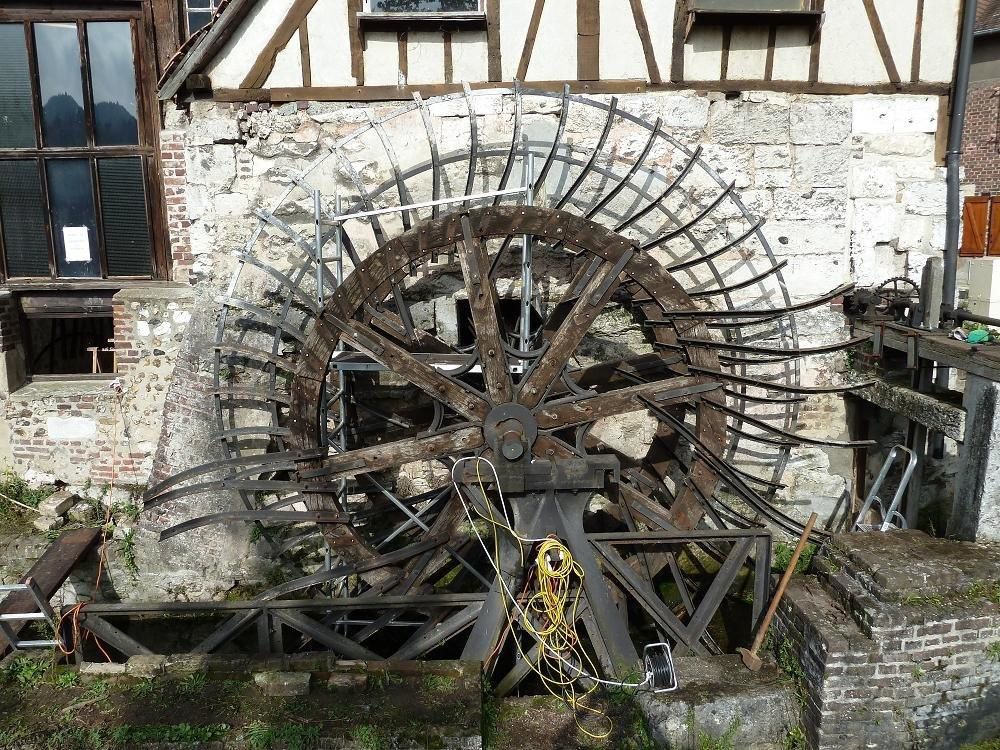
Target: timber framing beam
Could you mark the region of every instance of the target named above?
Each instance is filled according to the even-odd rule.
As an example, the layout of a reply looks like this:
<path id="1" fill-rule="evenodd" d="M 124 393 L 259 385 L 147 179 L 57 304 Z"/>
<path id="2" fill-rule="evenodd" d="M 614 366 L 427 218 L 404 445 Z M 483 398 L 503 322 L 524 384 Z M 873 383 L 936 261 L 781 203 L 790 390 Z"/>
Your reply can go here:
<path id="1" fill-rule="evenodd" d="M 564 86 L 569 86 L 571 93 L 594 94 L 617 94 L 688 90 L 703 91 L 772 91 L 784 93 L 825 94 L 908 94 L 946 96 L 950 89 L 948 83 L 888 83 L 863 85 L 799 81 L 735 80 L 724 81 L 694 81 L 650 83 L 638 80 L 607 80 L 586 82 L 546 81 L 526 81 L 523 85 L 526 90 L 532 89 L 562 92 Z M 213 95 L 217 101 L 230 102 L 351 101 L 411 101 L 415 92 L 427 97 L 463 91 L 462 83 L 395 86 L 285 87 L 263 88 L 215 89 Z M 502 82 L 485 81 L 471 84 L 470 89 L 491 89 Z"/>

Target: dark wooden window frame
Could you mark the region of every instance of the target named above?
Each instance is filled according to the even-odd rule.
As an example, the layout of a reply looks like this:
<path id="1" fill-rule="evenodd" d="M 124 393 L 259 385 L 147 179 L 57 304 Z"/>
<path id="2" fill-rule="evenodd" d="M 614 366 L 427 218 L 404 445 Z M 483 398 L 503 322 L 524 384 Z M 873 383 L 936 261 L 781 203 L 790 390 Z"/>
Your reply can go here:
<path id="1" fill-rule="evenodd" d="M 6 249 L 0 232 L 0 278 L 8 289 L 114 289 L 169 278 L 169 264 L 159 150 L 159 108 L 153 88 L 157 77 L 151 18 L 147 5 L 114 3 L 105 6 L 0 8 L 0 23 L 19 23 L 24 25 L 31 82 L 36 145 L 32 148 L 0 148 L 0 159 L 35 160 L 39 168 L 49 247 L 49 277 L 7 277 Z M 42 141 L 38 73 L 32 24 L 51 22 L 76 23 L 81 30 L 88 21 L 128 21 L 132 29 L 133 61 L 136 86 L 139 146 L 45 147 Z M 151 249 L 151 276 L 107 276 L 106 248 L 101 233 L 103 225 L 96 162 L 97 157 L 140 157 L 146 191 L 146 207 Z M 76 279 L 58 276 L 54 256 L 56 244 L 52 229 L 44 163 L 47 158 L 88 158 L 90 166 L 100 249 L 102 276 Z M 92 97 L 90 76 L 86 74 L 83 81 L 88 126 L 91 133 Z M 85 33 L 81 31 L 81 54 L 89 71 L 89 64 Z"/>

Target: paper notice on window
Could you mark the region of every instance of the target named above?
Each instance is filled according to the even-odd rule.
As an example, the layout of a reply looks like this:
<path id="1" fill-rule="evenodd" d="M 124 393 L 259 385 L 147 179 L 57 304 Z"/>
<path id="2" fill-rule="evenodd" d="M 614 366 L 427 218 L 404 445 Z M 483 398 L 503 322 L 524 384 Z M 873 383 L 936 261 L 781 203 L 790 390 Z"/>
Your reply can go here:
<path id="1" fill-rule="evenodd" d="M 89 228 L 86 226 L 67 226 L 62 229 L 65 254 L 65 260 L 68 262 L 90 262 L 92 259 L 89 235 Z"/>

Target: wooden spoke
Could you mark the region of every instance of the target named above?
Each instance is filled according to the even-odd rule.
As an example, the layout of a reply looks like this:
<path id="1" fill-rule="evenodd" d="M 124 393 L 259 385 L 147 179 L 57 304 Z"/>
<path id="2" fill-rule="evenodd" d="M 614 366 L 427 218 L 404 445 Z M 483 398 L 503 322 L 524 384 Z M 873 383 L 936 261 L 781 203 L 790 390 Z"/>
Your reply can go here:
<path id="1" fill-rule="evenodd" d="M 629 248 L 622 253 L 617 262 L 603 261 L 584 285 L 566 318 L 547 338 L 548 347 L 536 362 L 520 385 L 517 401 L 530 409 L 537 406 L 549 388 L 558 376 L 604 306 L 619 286 L 619 275 L 634 252 Z"/>
<path id="2" fill-rule="evenodd" d="M 550 429 L 577 425 L 616 415 L 644 409 L 642 398 L 648 398 L 663 406 L 679 402 L 700 400 L 701 394 L 720 388 L 720 383 L 697 377 L 676 377 L 624 388 L 590 396 L 582 396 L 558 404 L 547 404 L 540 408 L 536 415 L 540 429 Z"/>
<path id="3" fill-rule="evenodd" d="M 333 478 L 348 478 L 363 473 L 375 472 L 413 461 L 434 459 L 453 454 L 466 452 L 482 446 L 484 442 L 481 428 L 467 425 L 460 425 L 431 435 L 409 438 L 385 444 L 330 455 L 324 462 L 321 469 L 303 473 L 303 476 L 329 476 Z"/>
<path id="4" fill-rule="evenodd" d="M 473 235 L 467 214 L 462 216 L 463 246 L 458 254 L 461 264 L 477 342 L 482 370 L 487 392 L 494 404 L 507 403 L 512 399 L 512 384 L 504 351 L 496 292 L 489 277 L 489 258 L 479 238 Z"/>
<path id="5" fill-rule="evenodd" d="M 358 322 L 329 316 L 326 320 L 334 327 L 341 331 L 346 342 L 358 349 L 365 352 L 390 370 L 400 375 L 435 399 L 447 404 L 464 417 L 473 420 L 482 420 L 490 410 L 489 403 L 459 381 L 450 378 L 415 357 L 409 352 L 394 343 L 387 337 L 374 331 Z"/>

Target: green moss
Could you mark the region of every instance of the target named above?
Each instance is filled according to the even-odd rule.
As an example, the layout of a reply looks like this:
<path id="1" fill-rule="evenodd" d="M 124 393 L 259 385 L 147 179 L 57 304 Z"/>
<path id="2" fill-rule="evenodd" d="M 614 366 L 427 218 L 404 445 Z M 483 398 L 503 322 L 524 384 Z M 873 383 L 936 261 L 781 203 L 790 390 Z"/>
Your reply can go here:
<path id="1" fill-rule="evenodd" d="M 772 559 L 772 570 L 779 572 L 784 572 L 788 567 L 794 551 L 794 547 L 780 541 L 775 547 Z M 796 565 L 795 571 L 802 574 L 808 570 L 817 549 L 816 545 L 812 544 L 807 544 L 800 555 Z"/>

